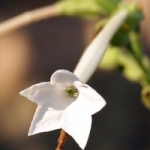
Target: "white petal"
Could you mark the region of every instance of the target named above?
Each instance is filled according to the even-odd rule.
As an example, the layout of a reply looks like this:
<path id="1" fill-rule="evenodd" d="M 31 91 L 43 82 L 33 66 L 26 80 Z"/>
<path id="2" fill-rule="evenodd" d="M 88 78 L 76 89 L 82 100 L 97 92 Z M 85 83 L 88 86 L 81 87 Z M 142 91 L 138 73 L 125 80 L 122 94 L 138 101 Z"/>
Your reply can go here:
<path id="1" fill-rule="evenodd" d="M 51 77 L 51 83 L 54 84 L 60 84 L 71 85 L 74 83 L 72 82 L 78 81 L 80 80 L 76 77 L 78 76 L 75 76 L 72 72 L 65 70 L 61 69 L 63 70 L 57 70 L 56 73 L 55 71 Z"/>
<path id="2" fill-rule="evenodd" d="M 75 102 L 70 105 L 67 109 L 70 111 L 70 110 L 75 111 L 77 111 L 83 114 L 87 114 L 91 115 L 97 112 L 102 109 L 105 105 L 106 103 L 104 99 L 93 89 L 89 86 L 85 84 L 81 84 L 83 83 L 77 81 L 77 82 L 74 83 L 74 84 L 77 88 L 79 92 L 79 95 Z"/>
<path id="3" fill-rule="evenodd" d="M 74 101 L 74 99 L 68 96 L 65 92 L 64 86 L 62 85 L 52 85 L 48 82 L 44 82 L 42 83 L 36 84 L 28 88 L 21 92 L 19 93 L 22 95 L 26 97 L 30 100 L 37 103 L 39 105 L 49 105 L 47 106 L 58 110 L 62 110 L 64 109 Z"/>
<path id="4" fill-rule="evenodd" d="M 87 143 L 87 142 L 89 135 L 91 127 L 91 123 L 92 121 L 91 116 L 85 116 L 79 113 L 75 114 L 74 115 L 71 111 L 68 115 L 68 112 L 66 115 L 66 119 L 62 127 L 62 129 L 64 129 L 68 134 L 74 138 L 74 139 L 82 149 L 84 149 Z"/>
<path id="5" fill-rule="evenodd" d="M 63 111 L 56 111 L 52 109 L 47 107 L 48 106 L 38 106 L 36 111 L 32 122 L 30 127 L 28 135 L 31 135 L 36 134 L 42 132 L 46 132 L 51 131 L 56 129 L 60 129 L 64 121 L 64 116 L 62 112 Z"/>

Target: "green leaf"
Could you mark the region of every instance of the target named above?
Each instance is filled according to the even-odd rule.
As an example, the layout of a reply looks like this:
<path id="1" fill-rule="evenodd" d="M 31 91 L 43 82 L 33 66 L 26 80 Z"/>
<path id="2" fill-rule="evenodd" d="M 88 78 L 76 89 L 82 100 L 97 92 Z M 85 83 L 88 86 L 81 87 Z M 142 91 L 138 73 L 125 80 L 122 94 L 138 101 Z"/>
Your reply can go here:
<path id="1" fill-rule="evenodd" d="M 99 6 L 99 7 L 103 7 L 103 8 L 107 14 L 111 14 L 113 12 L 111 11 L 115 11 L 114 10 L 117 6 L 117 4 L 121 1 L 119 0 L 95 0 Z"/>
<path id="2" fill-rule="evenodd" d="M 107 70 L 112 70 L 118 68 L 119 64 L 119 60 L 120 54 L 121 52 L 119 48 L 111 46 L 110 45 L 107 49 L 106 53 L 105 53 L 103 58 L 99 66 L 101 70 L 102 69 Z"/>
<path id="3" fill-rule="evenodd" d="M 131 81 L 140 83 L 144 82 L 146 76 L 142 69 L 140 67 L 137 63 L 132 55 L 126 52 L 122 51 L 122 52 L 119 58 L 119 65 L 122 66 L 123 70 L 122 68 L 122 73 L 124 77 Z"/>
<path id="4" fill-rule="evenodd" d="M 103 7 L 100 8 L 97 4 L 95 0 L 63 0 L 57 3 L 57 4 L 60 10 L 60 15 L 64 15 L 77 16 L 88 18 L 94 18 L 100 16 L 100 15 L 105 13 L 104 9 L 103 8 Z"/>
<path id="5" fill-rule="evenodd" d="M 145 82 L 145 78 L 146 76 L 142 69 L 140 68 L 135 60 L 130 53 L 127 52 L 129 51 L 122 51 L 124 50 L 118 47 L 110 46 L 109 47 L 106 52 L 99 67 L 100 67 L 100 69 L 110 70 L 114 69 L 118 69 L 122 74 L 125 78 L 133 82 L 143 83 Z"/>

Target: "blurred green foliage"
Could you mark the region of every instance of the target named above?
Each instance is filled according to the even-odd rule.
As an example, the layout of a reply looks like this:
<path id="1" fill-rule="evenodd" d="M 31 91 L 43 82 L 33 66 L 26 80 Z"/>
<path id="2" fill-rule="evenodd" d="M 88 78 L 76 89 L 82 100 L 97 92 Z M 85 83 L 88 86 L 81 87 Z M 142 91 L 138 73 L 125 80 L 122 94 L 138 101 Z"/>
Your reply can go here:
<path id="1" fill-rule="evenodd" d="M 122 72 L 123 76 L 129 80 L 134 82 L 138 82 L 143 83 L 145 78 L 145 73 L 143 73 L 143 72 L 134 59 L 133 56 L 128 53 L 124 50 L 120 49 L 121 48 L 111 46 L 111 47 L 108 48 L 105 55 L 104 56 L 101 63 L 100 64 L 100 68 L 103 69 L 108 70 L 117 69 Z"/>
<path id="2" fill-rule="evenodd" d="M 63 15 L 75 16 L 87 18 L 94 18 L 102 16 L 108 16 L 112 14 L 112 13 L 115 9 L 120 1 L 120 0 L 88 0 L 62 0 L 57 3 L 58 7 L 59 5 L 60 10 L 60 14 Z"/>
<path id="3" fill-rule="evenodd" d="M 95 0 L 100 8 L 102 7 L 105 11 L 106 14 L 111 14 L 116 8 L 120 1 L 121 0 Z"/>
<path id="4" fill-rule="evenodd" d="M 105 12 L 103 8 L 98 6 L 95 0 L 63 0 L 61 1 L 60 1 L 56 4 L 59 6 L 60 10 L 60 14 L 63 15 L 75 16 L 87 18 L 94 18 L 99 16 L 100 14 L 104 14 Z"/>

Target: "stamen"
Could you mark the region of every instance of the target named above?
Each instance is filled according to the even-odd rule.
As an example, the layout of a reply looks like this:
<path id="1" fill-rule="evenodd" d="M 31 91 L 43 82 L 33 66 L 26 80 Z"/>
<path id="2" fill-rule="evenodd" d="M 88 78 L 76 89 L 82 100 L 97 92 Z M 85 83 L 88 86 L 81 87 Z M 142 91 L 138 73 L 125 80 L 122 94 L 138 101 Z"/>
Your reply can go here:
<path id="1" fill-rule="evenodd" d="M 67 87 L 66 89 L 66 93 L 70 96 L 76 98 L 78 95 L 78 91 L 75 87 L 71 86 L 72 87 Z"/>

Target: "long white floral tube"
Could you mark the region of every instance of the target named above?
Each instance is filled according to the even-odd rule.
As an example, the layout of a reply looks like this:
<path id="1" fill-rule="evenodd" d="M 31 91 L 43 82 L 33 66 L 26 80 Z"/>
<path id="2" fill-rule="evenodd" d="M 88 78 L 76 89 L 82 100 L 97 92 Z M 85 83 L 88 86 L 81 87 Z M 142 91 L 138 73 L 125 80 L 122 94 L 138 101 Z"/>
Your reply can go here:
<path id="1" fill-rule="evenodd" d="M 112 17 L 108 23 L 102 30 L 93 40 L 90 45 L 89 45 L 85 51 L 85 52 L 81 58 L 76 68 L 75 69 L 74 73 L 82 82 L 86 83 L 91 76 L 93 74 L 102 58 L 109 43 L 115 33 L 119 28 L 123 22 L 124 22 L 127 17 L 128 12 L 126 11 L 128 10 L 122 10 L 120 11 Z"/>

